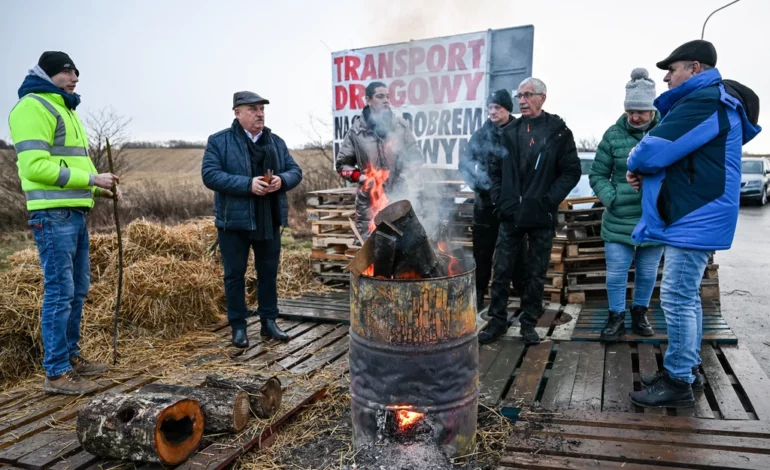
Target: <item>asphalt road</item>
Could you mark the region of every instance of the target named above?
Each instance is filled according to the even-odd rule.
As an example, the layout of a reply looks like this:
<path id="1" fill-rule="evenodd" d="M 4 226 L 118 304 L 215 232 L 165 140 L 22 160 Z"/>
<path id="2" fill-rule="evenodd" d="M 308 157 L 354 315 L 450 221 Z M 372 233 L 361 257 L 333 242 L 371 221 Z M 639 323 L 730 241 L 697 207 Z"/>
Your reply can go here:
<path id="1" fill-rule="evenodd" d="M 714 260 L 719 266 L 722 312 L 727 322 L 739 339 L 739 344 L 746 345 L 764 370 L 770 377 L 770 205 L 759 207 L 752 205 L 741 206 L 735 239 L 730 250 L 717 252 Z"/>

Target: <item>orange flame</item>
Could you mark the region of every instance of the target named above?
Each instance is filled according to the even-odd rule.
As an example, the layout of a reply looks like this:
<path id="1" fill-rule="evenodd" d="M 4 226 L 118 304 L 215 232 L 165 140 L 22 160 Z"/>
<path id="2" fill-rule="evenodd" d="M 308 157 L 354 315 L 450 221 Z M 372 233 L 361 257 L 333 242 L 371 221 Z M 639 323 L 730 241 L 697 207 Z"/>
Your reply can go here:
<path id="1" fill-rule="evenodd" d="M 395 412 L 396 423 L 400 432 L 407 431 L 416 425 L 425 415 L 424 413 L 413 411 L 409 405 L 395 405 L 387 407 Z"/>
<path id="2" fill-rule="evenodd" d="M 447 242 L 443 241 L 437 243 L 438 250 L 446 256 L 450 258 L 450 262 L 448 267 L 449 275 L 453 276 L 461 273 L 462 267 L 459 260 L 455 257 L 449 254 Z"/>
<path id="3" fill-rule="evenodd" d="M 374 276 L 374 264 L 372 264 L 364 271 L 363 271 L 362 275 L 372 277 Z"/>
<path id="4" fill-rule="evenodd" d="M 396 413 L 396 418 L 399 431 L 406 431 L 410 429 L 420 421 L 423 417 L 424 413 L 406 410 L 397 410 Z"/>
<path id="5" fill-rule="evenodd" d="M 389 200 L 385 194 L 384 185 L 388 178 L 390 171 L 387 169 L 377 169 L 370 166 L 365 169 L 363 173 L 366 178 L 363 184 L 365 191 L 369 194 L 370 204 L 370 215 L 371 219 L 369 223 L 369 231 L 372 232 L 376 229 L 376 225 L 374 221 L 375 216 L 385 207 L 389 204 Z"/>
<path id="6" fill-rule="evenodd" d="M 411 271 L 400 274 L 397 279 L 422 279 L 422 275 L 419 273 L 415 271 Z"/>

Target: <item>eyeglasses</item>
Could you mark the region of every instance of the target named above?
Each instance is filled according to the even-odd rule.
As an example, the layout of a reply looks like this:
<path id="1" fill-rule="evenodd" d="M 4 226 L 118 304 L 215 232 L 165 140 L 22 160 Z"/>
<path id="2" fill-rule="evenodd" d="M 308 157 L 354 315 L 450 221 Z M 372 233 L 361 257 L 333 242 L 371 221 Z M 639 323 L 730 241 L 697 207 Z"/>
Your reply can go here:
<path id="1" fill-rule="evenodd" d="M 543 93 L 539 93 L 525 92 L 526 93 L 517 94 L 512 97 L 517 100 L 518 100 L 522 98 L 522 97 L 528 100 L 532 98 L 534 96 L 539 96 L 543 95 Z"/>

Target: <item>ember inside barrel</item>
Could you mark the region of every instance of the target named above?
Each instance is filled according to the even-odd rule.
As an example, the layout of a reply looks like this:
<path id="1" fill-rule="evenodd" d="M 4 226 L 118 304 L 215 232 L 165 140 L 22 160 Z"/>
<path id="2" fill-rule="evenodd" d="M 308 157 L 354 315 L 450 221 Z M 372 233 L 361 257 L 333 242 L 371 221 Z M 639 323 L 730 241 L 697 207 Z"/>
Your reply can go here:
<path id="1" fill-rule="evenodd" d="M 475 329 L 476 297 L 473 268 L 454 276 L 424 279 L 393 279 L 351 275 L 350 375 L 351 379 L 351 404 L 355 447 L 370 445 L 389 437 L 399 441 L 417 432 L 430 432 L 447 456 L 468 454 L 474 443 L 477 421 L 478 377 L 478 343 Z"/>

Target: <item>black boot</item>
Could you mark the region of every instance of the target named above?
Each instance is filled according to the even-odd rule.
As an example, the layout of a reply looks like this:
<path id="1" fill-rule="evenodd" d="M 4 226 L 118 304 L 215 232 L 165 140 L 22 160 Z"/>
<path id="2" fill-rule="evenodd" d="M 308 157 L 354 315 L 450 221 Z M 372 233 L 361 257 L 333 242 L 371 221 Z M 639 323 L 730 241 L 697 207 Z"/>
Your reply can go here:
<path id="1" fill-rule="evenodd" d="M 491 343 L 495 341 L 506 333 L 508 329 L 508 326 L 502 324 L 495 319 L 493 319 L 487 323 L 487 325 L 479 332 L 478 339 L 479 344 L 486 344 Z"/>
<path id="2" fill-rule="evenodd" d="M 663 372 L 654 384 L 639 391 L 629 393 L 630 400 L 636 405 L 644 407 L 684 408 L 693 407 L 695 402 L 692 388 L 690 384 L 670 377 L 667 373 Z"/>
<path id="3" fill-rule="evenodd" d="M 234 347 L 241 348 L 249 348 L 249 342 L 245 326 L 238 328 L 232 327 L 232 343 Z"/>
<path id="4" fill-rule="evenodd" d="M 609 316 L 604 328 L 601 333 L 600 338 L 601 341 L 610 341 L 608 342 L 618 341 L 620 337 L 625 334 L 625 313 L 616 313 L 609 310 Z"/>
<path id="5" fill-rule="evenodd" d="M 532 345 L 540 343 L 540 338 L 538 334 L 535 330 L 533 326 L 522 325 L 520 329 L 520 333 L 525 344 L 528 345 Z"/>
<path id="6" fill-rule="evenodd" d="M 279 328 L 274 319 L 260 319 L 261 327 L 260 335 L 264 337 L 269 337 L 279 341 L 289 341 L 289 336 L 284 331 Z"/>
<path id="7" fill-rule="evenodd" d="M 654 331 L 647 318 L 647 314 L 648 308 L 641 306 L 633 306 L 631 310 L 632 322 L 632 329 L 633 333 L 645 337 L 654 335 Z"/>
<path id="8" fill-rule="evenodd" d="M 695 374 L 695 379 L 691 386 L 693 391 L 702 391 L 704 388 L 704 382 L 703 377 L 699 370 L 699 366 L 697 366 L 691 370 L 694 376 Z M 661 378 L 664 373 L 662 371 L 658 371 L 655 375 L 649 376 L 641 376 L 641 382 L 644 387 L 648 387 L 653 385 Z"/>

